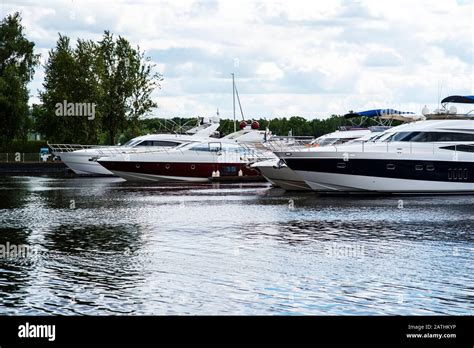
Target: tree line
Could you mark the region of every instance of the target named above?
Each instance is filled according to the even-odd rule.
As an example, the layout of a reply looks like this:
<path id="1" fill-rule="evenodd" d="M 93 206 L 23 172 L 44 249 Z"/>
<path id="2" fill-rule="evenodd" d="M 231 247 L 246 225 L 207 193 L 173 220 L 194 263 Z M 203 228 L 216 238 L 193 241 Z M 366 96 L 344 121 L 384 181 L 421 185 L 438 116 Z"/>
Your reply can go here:
<path id="1" fill-rule="evenodd" d="M 169 120 L 146 117 L 158 106 L 151 96 L 155 89 L 159 89 L 163 76 L 156 71 L 156 67 L 139 47 L 135 47 L 125 38 L 105 31 L 101 39 L 97 41 L 79 39 L 73 44 L 68 36 L 59 34 L 55 47 L 50 50 L 44 64 L 44 74 L 43 89 L 39 94 L 40 103 L 29 106 L 29 92 L 27 87 L 40 63 L 40 55 L 34 53 L 35 43 L 27 39 L 20 14 L 14 13 L 5 17 L 0 23 L 0 148 L 4 149 L 14 143 L 25 142 L 30 131 L 40 133 L 44 139 L 52 143 L 111 144 L 122 143 L 133 137 L 146 133 L 172 131 L 179 125 L 190 123 L 190 118 L 173 118 Z M 258 118 L 261 129 L 269 128 L 274 134 L 286 135 L 290 132 L 294 135 L 318 136 L 333 131 L 343 125 L 349 124 L 345 118 L 335 115 L 323 120 L 317 119 L 309 120 L 296 116 L 288 118 Z M 223 119 L 219 129 L 222 135 L 231 133 L 234 128 L 234 121 Z"/>
<path id="2" fill-rule="evenodd" d="M 267 118 L 249 119 L 245 121 L 249 123 L 255 120 L 259 122 L 260 130 L 269 129 L 273 134 L 284 136 L 288 135 L 297 136 L 308 136 L 317 137 L 335 131 L 341 127 L 362 126 L 366 127 L 379 125 L 375 120 L 357 117 L 349 119 L 339 115 L 332 115 L 328 118 L 324 119 L 315 119 L 309 120 L 299 116 L 286 117 L 280 118 Z M 140 121 L 141 130 L 142 134 L 173 132 L 180 132 L 184 129 L 189 128 L 196 124 L 195 118 L 185 118 L 175 117 L 170 119 L 156 118 L 145 119 Z M 221 135 L 226 135 L 234 132 L 234 121 L 229 119 L 221 119 L 220 124 L 219 131 Z M 236 121 L 236 128 L 239 129 L 239 123 L 242 121 Z M 399 124 L 395 121 L 394 124 Z"/>

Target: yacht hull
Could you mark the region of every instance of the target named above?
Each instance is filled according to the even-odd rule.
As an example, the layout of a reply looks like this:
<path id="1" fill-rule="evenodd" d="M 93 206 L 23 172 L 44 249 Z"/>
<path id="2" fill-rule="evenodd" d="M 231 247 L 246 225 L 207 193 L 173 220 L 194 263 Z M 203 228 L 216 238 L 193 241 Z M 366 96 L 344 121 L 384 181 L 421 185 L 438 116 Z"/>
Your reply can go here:
<path id="1" fill-rule="evenodd" d="M 136 162 L 114 161 L 102 161 L 99 159 L 100 164 L 101 164 L 116 175 L 121 177 L 129 181 L 149 181 L 172 182 L 180 181 L 189 182 L 208 182 L 212 176 L 213 172 L 219 171 L 221 176 L 238 176 L 240 170 L 242 171 L 242 175 L 247 177 L 249 176 L 260 177 L 260 173 L 254 169 L 245 167 L 245 163 L 209 163 L 165 162 Z"/>
<path id="2" fill-rule="evenodd" d="M 150 174 L 132 172 L 120 171 L 113 171 L 113 174 L 122 178 L 128 181 L 144 182 L 148 181 L 159 182 L 207 182 L 210 180 L 207 178 L 192 177 L 178 176 L 170 176 Z"/>
<path id="3" fill-rule="evenodd" d="M 335 193 L 339 192 L 352 193 L 411 193 L 415 194 L 420 193 L 474 193 L 474 183 L 455 183 L 432 181 L 400 179 L 377 177 L 313 172 L 298 172 L 313 191 L 325 193 Z"/>
<path id="4" fill-rule="evenodd" d="M 59 153 L 55 153 L 55 155 L 59 156 L 64 164 L 72 170 L 75 174 L 83 176 L 113 176 L 114 174 L 110 171 L 105 168 L 95 161 L 90 161 L 92 156 L 89 154 L 80 155 L 75 152 L 63 152 Z"/>
<path id="5" fill-rule="evenodd" d="M 278 160 L 273 161 L 266 161 L 266 163 L 259 164 L 258 162 L 252 167 L 256 168 L 265 178 L 265 179 L 275 186 L 282 188 L 288 191 L 307 191 L 312 189 L 308 186 L 305 182 L 298 174 L 286 166 L 287 165 L 278 167 Z"/>
<path id="6" fill-rule="evenodd" d="M 320 158 L 316 159 L 285 159 L 288 164 L 308 185 L 312 190 L 320 192 L 353 192 L 406 193 L 474 193 L 474 163 L 470 162 L 450 161 L 405 160 L 387 159 L 382 160 L 366 159 L 352 159 L 346 162 L 340 159 L 331 159 Z"/>

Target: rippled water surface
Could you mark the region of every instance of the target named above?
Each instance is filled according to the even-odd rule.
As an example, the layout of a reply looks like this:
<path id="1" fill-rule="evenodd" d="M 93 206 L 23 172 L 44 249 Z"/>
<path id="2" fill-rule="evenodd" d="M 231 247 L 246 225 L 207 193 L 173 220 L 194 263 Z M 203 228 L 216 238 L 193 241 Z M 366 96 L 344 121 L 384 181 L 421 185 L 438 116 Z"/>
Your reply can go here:
<path id="1" fill-rule="evenodd" d="M 99 314 L 313 314 L 317 315 L 440 314 L 474 314 L 474 196 L 360 197 L 319 197 L 311 193 L 287 193 L 264 184 L 154 185 L 135 185 L 113 178 L 0 177 L 0 246 L 27 245 L 27 254 L 0 256 L 0 314 Z"/>

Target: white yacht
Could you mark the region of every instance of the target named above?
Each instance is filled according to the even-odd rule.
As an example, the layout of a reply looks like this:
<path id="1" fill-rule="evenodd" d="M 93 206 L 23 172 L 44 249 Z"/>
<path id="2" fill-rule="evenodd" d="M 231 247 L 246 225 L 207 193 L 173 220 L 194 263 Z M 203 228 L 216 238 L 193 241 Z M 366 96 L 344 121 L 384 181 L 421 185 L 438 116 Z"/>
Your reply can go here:
<path id="1" fill-rule="evenodd" d="M 308 147 L 333 146 L 348 143 L 360 143 L 373 140 L 380 136 L 381 132 L 389 128 L 384 122 L 391 124 L 392 121 L 411 122 L 426 118 L 422 115 L 416 115 L 411 112 L 407 112 L 390 109 L 375 109 L 359 112 L 351 112 L 343 116 L 348 119 L 358 117 L 364 119 L 379 119 L 379 126 L 368 127 L 370 129 L 354 128 L 344 129 L 321 136 L 309 144 L 304 144 Z M 301 177 L 296 172 L 292 170 L 282 161 L 277 158 L 272 158 L 254 163 L 252 167 L 260 171 L 267 180 L 275 186 L 288 190 L 298 191 L 311 189 Z M 273 146 L 274 151 L 284 152 L 281 146 Z M 305 148 L 300 146 L 300 150 Z M 270 144 L 275 144 L 271 141 Z"/>
<path id="2" fill-rule="evenodd" d="M 115 175 L 95 161 L 98 157 L 120 153 L 140 152 L 147 151 L 151 148 L 155 150 L 160 149 L 167 149 L 193 142 L 199 142 L 205 140 L 215 133 L 219 125 L 219 119 L 215 117 L 211 118 L 204 118 L 202 123 L 186 132 L 186 134 L 150 134 L 134 138 L 120 146 L 90 146 L 67 144 L 48 144 L 55 156 L 59 156 L 64 163 L 75 173 L 82 176 Z"/>
<path id="3" fill-rule="evenodd" d="M 474 115 L 472 111 L 465 114 L 457 114 L 455 108 L 447 108 L 448 103 L 465 103 L 474 104 L 474 96 L 451 96 L 442 101 L 443 109 L 433 114 L 426 114 L 427 120 L 404 124 L 385 131 L 384 135 L 372 142 L 351 143 L 330 147 L 312 148 L 305 151 L 285 151 L 276 153 L 288 167 L 298 174 L 312 190 L 322 192 L 371 193 L 474 193 Z"/>
<path id="4" fill-rule="evenodd" d="M 379 125 L 366 128 L 359 128 L 355 127 L 349 128 L 343 128 L 339 131 L 333 132 L 319 137 L 309 144 L 305 144 L 306 148 L 325 146 L 332 146 L 349 143 L 372 141 L 380 135 L 380 133 L 389 128 L 385 122 L 391 123 L 392 121 L 411 122 L 426 118 L 422 115 L 416 115 L 412 112 L 408 112 L 391 109 L 375 109 L 358 112 L 351 112 L 343 116 L 348 119 L 355 118 L 361 118 L 364 122 L 368 119 L 373 119 L 378 120 Z M 275 186 L 280 187 L 286 190 L 309 190 L 311 189 L 301 177 L 296 172 L 291 170 L 284 162 L 275 157 L 252 164 L 252 167 L 260 171 L 267 180 Z M 285 152 L 286 144 L 282 145 L 278 143 L 270 142 L 274 151 Z M 300 150 L 305 149 L 305 147 L 300 147 Z M 286 150 L 291 152 L 291 148 Z"/>
<path id="5" fill-rule="evenodd" d="M 310 188 L 298 174 L 290 169 L 287 165 L 276 156 L 271 156 L 274 158 L 271 158 L 251 164 L 251 167 L 256 169 L 274 186 L 282 188 L 286 190 L 299 191 L 310 190 Z M 361 137 L 374 136 L 370 129 L 352 129 L 350 130 L 342 130 L 333 132 L 322 136 L 306 144 L 301 144 L 297 142 L 291 143 L 290 148 L 308 149 L 314 147 L 327 146 L 341 144 Z M 270 142 L 269 147 L 275 151 L 280 151 L 288 146 L 286 143 L 276 142 Z"/>
<path id="6" fill-rule="evenodd" d="M 247 166 L 249 159 L 257 156 L 260 151 L 258 144 L 266 140 L 269 136 L 267 132 L 258 130 L 259 124 L 254 122 L 251 127 L 247 127 L 226 137 L 219 139 L 209 139 L 205 141 L 185 144 L 163 151 L 153 151 L 134 153 L 126 153 L 100 157 L 97 162 L 112 173 L 130 181 L 160 181 L 164 182 L 173 181 L 208 182 L 213 176 L 252 177 L 257 177 L 261 174 L 254 169 Z"/>

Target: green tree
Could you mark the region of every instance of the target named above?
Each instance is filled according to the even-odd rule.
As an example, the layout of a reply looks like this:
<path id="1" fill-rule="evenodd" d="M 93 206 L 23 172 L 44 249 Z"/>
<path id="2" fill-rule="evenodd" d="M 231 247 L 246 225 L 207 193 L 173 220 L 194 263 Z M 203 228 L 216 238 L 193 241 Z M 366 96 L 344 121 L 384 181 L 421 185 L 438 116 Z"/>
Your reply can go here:
<path id="1" fill-rule="evenodd" d="M 31 80 L 33 76 L 35 67 L 39 62 L 39 56 L 34 54 L 34 43 L 27 39 L 24 32 L 24 28 L 21 24 L 21 15 L 17 12 L 4 18 L 0 23 L 0 142 L 2 146 L 10 144 L 16 136 L 26 137 L 28 122 L 28 115 L 29 111 L 28 104 L 29 99 L 27 85 Z"/>
<path id="2" fill-rule="evenodd" d="M 83 126 L 84 137 L 89 144 L 96 144 L 100 142 L 103 129 L 102 120 L 102 113 L 99 106 L 102 98 L 99 80 L 99 73 L 97 67 L 98 44 L 90 40 L 84 40 L 78 39 L 74 53 L 74 57 L 76 64 L 76 88 L 74 91 L 74 99 L 79 102 L 86 103 L 95 105 L 93 119 L 90 117 L 81 117 L 80 121 Z"/>
<path id="3" fill-rule="evenodd" d="M 85 117 L 71 117 L 56 114 L 58 104 L 69 103 L 85 103 L 96 104 L 99 97 L 99 89 L 97 85 L 97 77 L 94 58 L 95 46 L 93 42 L 78 40 L 76 49 L 71 48 L 69 37 L 59 35 L 56 47 L 49 52 L 48 60 L 45 66 L 44 92 L 40 92 L 43 112 L 34 112 L 38 131 L 44 135 L 49 141 L 58 142 L 97 143 L 100 134 L 100 117 L 89 118 Z"/>
<path id="4" fill-rule="evenodd" d="M 154 66 L 139 48 L 133 49 L 128 41 L 120 36 L 116 41 L 109 32 L 105 32 L 102 41 L 96 42 L 78 39 L 75 49 L 71 47 L 69 38 L 60 34 L 55 48 L 49 52 L 49 57 L 45 67 L 44 91 L 40 94 L 43 105 L 36 108 L 44 108 L 43 112 L 35 112 L 37 128 L 49 141 L 57 142 L 98 143 L 116 143 L 121 133 L 125 132 L 124 137 L 137 136 L 140 132 L 139 119 L 149 113 L 157 105 L 151 98 L 152 93 L 162 79 L 161 75 L 153 71 Z M 83 117 L 59 117 L 55 114 L 57 103 L 71 103 L 95 105 L 95 114 L 93 118 Z"/>
<path id="5" fill-rule="evenodd" d="M 119 36 L 116 41 L 110 32 L 106 31 L 102 39 L 98 44 L 99 48 L 98 53 L 99 78 L 103 95 L 102 95 L 100 108 L 102 112 L 103 124 L 108 133 L 108 143 L 115 144 L 119 133 L 129 127 L 138 132 L 138 122 L 139 118 L 148 114 L 154 108 L 158 106 L 151 98 L 151 94 L 156 87 L 160 88 L 161 74 L 154 72 L 154 66 L 139 48 L 134 49 L 126 39 Z"/>
<path id="6" fill-rule="evenodd" d="M 129 71 L 131 83 L 131 97 L 128 102 L 128 109 L 130 113 L 131 129 L 135 136 L 138 136 L 139 128 L 138 120 L 144 116 L 148 115 L 151 110 L 157 107 L 157 104 L 151 99 L 151 95 L 156 88 L 160 88 L 160 83 L 163 79 L 162 75 L 153 71 L 155 65 L 150 63 L 151 59 L 138 49 L 134 51 L 133 50 L 130 59 L 130 64 Z"/>

